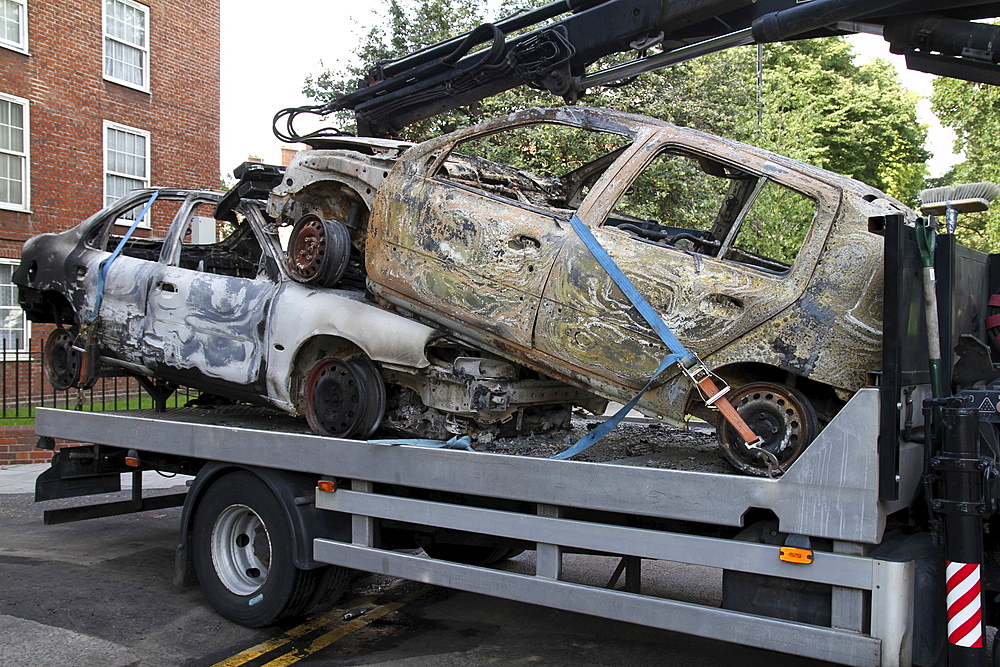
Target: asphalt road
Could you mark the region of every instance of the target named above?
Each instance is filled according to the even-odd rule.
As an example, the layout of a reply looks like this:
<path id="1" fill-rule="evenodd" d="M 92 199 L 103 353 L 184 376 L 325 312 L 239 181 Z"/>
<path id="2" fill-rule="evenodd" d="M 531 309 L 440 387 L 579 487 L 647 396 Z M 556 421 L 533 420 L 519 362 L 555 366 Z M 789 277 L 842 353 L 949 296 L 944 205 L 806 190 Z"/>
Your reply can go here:
<path id="1" fill-rule="evenodd" d="M 343 602 L 300 624 L 252 630 L 228 622 L 214 613 L 196 587 L 177 589 L 171 583 L 179 508 L 51 526 L 42 525 L 42 509 L 82 502 L 65 500 L 34 504 L 29 493 L 0 494 L 0 637 L 0 665 L 7 667 L 84 665 L 164 667 L 318 665 L 604 665 L 704 667 L 737 664 L 741 667 L 805 667 L 825 664 L 755 649 L 371 575 L 358 575 Z M 711 602 L 722 587 L 716 571 L 664 564 L 650 585 L 663 587 L 682 599 Z M 566 568 L 584 577 L 607 578 L 614 563 L 602 558 L 568 556 Z M 531 552 L 507 564 L 509 568 L 531 571 Z"/>

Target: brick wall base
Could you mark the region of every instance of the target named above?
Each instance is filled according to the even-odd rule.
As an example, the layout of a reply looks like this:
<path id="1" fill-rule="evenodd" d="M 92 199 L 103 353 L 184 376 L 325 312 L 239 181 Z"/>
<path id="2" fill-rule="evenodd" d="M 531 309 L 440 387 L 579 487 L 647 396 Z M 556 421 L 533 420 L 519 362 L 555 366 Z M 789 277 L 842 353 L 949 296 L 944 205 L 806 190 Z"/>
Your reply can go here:
<path id="1" fill-rule="evenodd" d="M 6 465 L 40 463 L 47 463 L 51 461 L 53 451 L 37 449 L 35 445 L 37 441 L 34 425 L 0 425 L 0 465 Z M 56 448 L 59 449 L 70 444 L 77 444 L 57 440 Z"/>

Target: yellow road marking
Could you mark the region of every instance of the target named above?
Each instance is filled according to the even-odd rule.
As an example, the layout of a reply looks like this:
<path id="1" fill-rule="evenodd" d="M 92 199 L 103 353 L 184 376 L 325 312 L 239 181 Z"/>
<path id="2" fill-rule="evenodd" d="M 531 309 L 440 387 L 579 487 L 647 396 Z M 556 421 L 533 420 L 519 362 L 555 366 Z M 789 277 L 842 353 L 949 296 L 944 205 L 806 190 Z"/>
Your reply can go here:
<path id="1" fill-rule="evenodd" d="M 435 588 L 431 586 L 426 586 L 416 592 L 398 601 L 379 606 L 366 613 L 362 616 L 351 620 L 311 641 L 308 647 L 303 649 L 295 649 L 267 663 L 261 667 L 286 667 L 303 659 L 358 630 L 363 628 L 372 622 L 400 608 L 422 596 Z"/>
<path id="2" fill-rule="evenodd" d="M 281 636 L 272 638 L 213 665 L 212 667 L 237 667 L 251 661 L 268 652 L 285 645 L 295 639 L 306 635 L 330 623 L 337 621 L 350 611 L 371 603 L 375 596 L 364 596 L 353 600 L 322 615 L 311 619 L 304 623 L 289 630 Z"/>

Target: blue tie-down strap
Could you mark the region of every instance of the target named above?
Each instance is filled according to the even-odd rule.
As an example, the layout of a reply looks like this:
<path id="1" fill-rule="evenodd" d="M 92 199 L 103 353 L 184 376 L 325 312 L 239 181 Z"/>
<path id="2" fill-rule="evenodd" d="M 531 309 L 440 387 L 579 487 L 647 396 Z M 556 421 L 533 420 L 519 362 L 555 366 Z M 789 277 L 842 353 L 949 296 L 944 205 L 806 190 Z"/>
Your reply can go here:
<path id="1" fill-rule="evenodd" d="M 435 448 L 455 449 L 469 451 L 475 451 L 472 446 L 472 442 L 471 437 L 467 435 L 455 436 L 446 441 L 427 439 L 375 439 L 366 441 L 370 444 L 389 445 L 402 445 Z"/>
<path id="2" fill-rule="evenodd" d="M 600 440 L 619 424 L 651 387 L 664 370 L 675 363 L 680 362 L 687 368 L 697 362 L 697 358 L 685 348 L 652 307 L 604 249 L 579 217 L 574 215 L 570 222 L 575 231 L 600 264 L 646 321 L 658 335 L 671 353 L 664 358 L 650 379 L 637 394 L 614 415 L 566 450 L 550 458 L 566 459 L 582 452 Z"/>
<path id="3" fill-rule="evenodd" d="M 111 265 L 120 254 L 134 232 L 158 197 L 160 191 L 156 190 L 123 236 L 110 256 L 100 263 L 94 312 L 86 323 L 91 324 L 97 320 L 101 309 L 107 276 Z"/>

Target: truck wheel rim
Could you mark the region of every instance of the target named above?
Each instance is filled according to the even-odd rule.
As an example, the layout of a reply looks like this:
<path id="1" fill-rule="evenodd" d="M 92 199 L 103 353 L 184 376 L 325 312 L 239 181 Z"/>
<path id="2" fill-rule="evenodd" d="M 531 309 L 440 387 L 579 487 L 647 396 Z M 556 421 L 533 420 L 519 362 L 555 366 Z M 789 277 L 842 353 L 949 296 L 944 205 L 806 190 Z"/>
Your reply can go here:
<path id="1" fill-rule="evenodd" d="M 212 531 L 212 559 L 217 575 L 224 586 L 236 595 L 247 596 L 259 590 L 267 578 L 271 557 L 271 545 L 266 526 L 255 511 L 243 504 L 231 505 L 219 514 Z"/>

